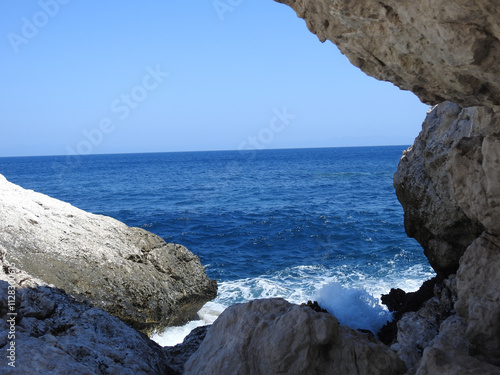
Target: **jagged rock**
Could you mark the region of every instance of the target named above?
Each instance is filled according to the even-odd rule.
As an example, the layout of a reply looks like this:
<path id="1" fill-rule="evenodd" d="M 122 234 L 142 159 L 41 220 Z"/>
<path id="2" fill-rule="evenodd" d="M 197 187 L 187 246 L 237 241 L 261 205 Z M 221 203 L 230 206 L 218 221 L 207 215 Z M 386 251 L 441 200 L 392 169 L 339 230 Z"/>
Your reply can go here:
<path id="1" fill-rule="evenodd" d="M 336 318 L 329 314 L 316 312 L 306 306 L 293 305 L 281 299 L 267 299 L 234 305 L 226 309 L 211 327 L 197 352 L 186 362 L 185 375 L 266 374 L 298 374 L 302 375 L 313 374 L 402 374 L 406 370 L 404 365 L 391 350 L 370 335 L 356 331 L 344 326 L 340 326 Z"/>
<path id="2" fill-rule="evenodd" d="M 61 290 L 48 285 L 11 265 L 5 259 L 5 254 L 0 251 L 0 348 L 3 354 L 0 369 L 1 374 L 52 374 L 56 375 L 77 374 L 176 374 L 168 365 L 166 358 L 161 347 L 152 341 L 145 335 L 133 329 L 117 318 L 87 304 L 76 301 Z M 8 296 L 15 297 L 15 303 L 9 304 Z M 17 318 L 13 324 L 8 321 L 13 317 Z"/>
<path id="3" fill-rule="evenodd" d="M 391 82 L 403 89 L 413 91 L 424 103 L 437 104 L 446 99 L 451 100 L 465 107 L 480 105 L 494 106 L 500 104 L 500 28 L 497 23 L 500 18 L 500 8 L 495 0 L 459 1 L 454 2 L 382 0 L 347 1 L 343 0 L 275 0 L 293 7 L 299 17 L 304 18 L 310 31 L 316 34 L 321 41 L 330 40 L 348 57 L 351 63 L 375 78 Z"/>
<path id="4" fill-rule="evenodd" d="M 397 342 L 390 347 L 397 352 L 399 356 L 405 363 L 409 369 L 413 368 L 419 361 L 425 348 L 429 346 L 431 342 L 438 334 L 441 321 L 446 318 L 449 314 L 441 304 L 437 297 L 433 297 L 425 303 L 423 307 L 416 312 L 409 312 L 403 315 L 397 324 Z"/>
<path id="5" fill-rule="evenodd" d="M 439 334 L 431 341 L 429 346 L 425 349 L 421 360 L 415 373 L 418 375 L 443 374 L 500 374 L 500 368 L 484 362 L 469 355 L 469 343 L 465 337 L 465 333 L 467 328 L 467 322 L 462 318 L 456 315 L 453 315 L 441 323 Z"/>
<path id="6" fill-rule="evenodd" d="M 389 293 L 381 296 L 381 302 L 387 306 L 390 312 L 393 312 L 393 319 L 385 324 L 378 333 L 379 339 L 387 345 L 391 345 L 396 340 L 398 332 L 398 322 L 406 313 L 418 311 L 425 303 L 436 295 L 435 290 L 438 285 L 441 291 L 443 289 L 437 277 L 431 279 L 424 282 L 421 286 L 418 291 L 406 293 L 406 292 L 398 288 L 392 288 Z"/>
<path id="7" fill-rule="evenodd" d="M 441 323 L 453 313 L 453 292 L 447 285 L 454 288 L 454 276 L 450 279 L 440 283 L 436 277 L 423 283 L 419 291 L 412 293 L 402 293 L 396 290 L 385 296 L 384 300 L 389 301 L 392 307 L 396 307 L 395 314 L 395 319 L 383 328 L 382 332 L 392 328 L 396 336 L 394 340 L 384 341 L 387 345 L 392 343 L 391 347 L 405 363 L 411 374 L 422 357 L 423 350 L 435 339 L 439 332 Z"/>
<path id="8" fill-rule="evenodd" d="M 500 272 L 500 240 L 496 237 L 488 234 L 484 234 L 471 244 L 463 256 L 457 275 L 458 301 L 455 305 L 457 313 L 467 321 L 466 335 L 471 345 L 470 353 L 495 365 L 500 365 Z"/>
<path id="9" fill-rule="evenodd" d="M 447 171 L 451 177 L 455 198 L 460 206 L 471 220 L 480 222 L 487 232 L 496 236 L 500 236 L 500 212 L 498 208 L 500 204 L 500 118 L 491 115 L 491 111 L 482 110 L 486 115 L 476 120 L 475 126 L 479 128 L 474 135 L 460 139 L 450 151 L 447 166 Z"/>
<path id="10" fill-rule="evenodd" d="M 442 322 L 439 329 L 439 334 L 431 341 L 429 346 L 445 351 L 451 349 L 462 352 L 466 355 L 469 351 L 469 343 L 465 336 L 467 326 L 467 322 L 462 318 L 457 315 L 452 315 Z"/>
<path id="11" fill-rule="evenodd" d="M 184 339 L 182 343 L 171 347 L 164 347 L 163 349 L 170 367 L 176 371 L 181 375 L 184 371 L 184 366 L 187 361 L 198 349 L 205 337 L 207 333 L 210 326 L 202 326 L 196 328 L 192 330 L 188 336 Z"/>
<path id="12" fill-rule="evenodd" d="M 429 347 L 425 349 L 422 360 L 415 374 L 418 375 L 434 375 L 438 374 L 443 375 L 449 374 L 466 375 L 500 375 L 500 367 L 495 366 L 481 361 L 462 352 L 457 350 L 451 349 L 444 351 L 433 347 Z"/>
<path id="13" fill-rule="evenodd" d="M 29 274 L 66 291 L 79 300 L 88 300 L 95 306 L 103 309 L 135 327 L 149 333 L 154 329 L 161 329 L 167 325 L 182 323 L 196 314 L 203 304 L 216 296 L 216 282 L 208 278 L 198 258 L 182 246 L 165 243 L 160 237 L 139 228 L 132 228 L 112 218 L 88 213 L 48 196 L 23 189 L 9 182 L 0 174 L 0 250 L 5 250 L 7 259 Z"/>
<path id="14" fill-rule="evenodd" d="M 468 217 L 456 199 L 453 182 L 447 170 L 450 151 L 459 140 L 481 134 L 481 127 L 491 120 L 491 112 L 483 108 L 471 108 L 463 109 L 451 102 L 445 102 L 430 110 L 422 126 L 422 130 L 415 142 L 404 154 L 399 164 L 398 170 L 394 176 L 394 184 L 398 198 L 405 210 L 404 221 L 407 234 L 416 239 L 422 245 L 431 265 L 438 274 L 444 278 L 455 273 L 458 268 L 460 259 L 467 246 L 484 231 L 481 223 Z"/>

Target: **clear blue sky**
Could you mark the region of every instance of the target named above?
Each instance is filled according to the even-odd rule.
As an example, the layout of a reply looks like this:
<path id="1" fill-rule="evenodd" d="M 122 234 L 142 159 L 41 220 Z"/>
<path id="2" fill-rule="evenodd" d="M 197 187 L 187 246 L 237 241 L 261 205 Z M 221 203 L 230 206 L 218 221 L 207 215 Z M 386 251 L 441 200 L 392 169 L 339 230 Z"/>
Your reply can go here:
<path id="1" fill-rule="evenodd" d="M 418 133 L 427 108 L 411 93 L 402 91 L 389 83 L 376 81 L 352 66 L 331 42 L 321 43 L 289 7 L 268 0 L 174 1 L 154 0 L 126 2 L 87 0 L 47 0 L 33 1 L 3 0 L 0 4 L 0 75 L 2 86 L 0 92 L 0 156 L 43 155 L 64 155 L 70 153 L 160 152 L 252 148 L 279 148 L 411 144 Z"/>

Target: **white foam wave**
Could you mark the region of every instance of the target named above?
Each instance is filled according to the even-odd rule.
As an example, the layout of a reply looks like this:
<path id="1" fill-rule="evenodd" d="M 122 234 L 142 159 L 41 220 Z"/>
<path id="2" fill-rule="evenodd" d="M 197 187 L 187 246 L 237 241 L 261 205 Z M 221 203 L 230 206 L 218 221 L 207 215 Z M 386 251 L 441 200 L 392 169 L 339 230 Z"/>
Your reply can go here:
<path id="1" fill-rule="evenodd" d="M 386 309 L 379 304 L 379 300 L 370 294 L 365 290 L 361 289 L 344 287 L 340 283 L 334 282 L 322 287 L 317 293 L 314 298 L 320 306 L 336 317 L 341 324 L 346 325 L 354 329 L 366 329 L 372 331 L 375 335 L 387 321 L 392 320 L 392 314 Z"/>
<path id="2" fill-rule="evenodd" d="M 286 269 L 274 274 L 251 278 L 219 282 L 218 298 L 208 303 L 198 312 L 199 319 L 191 322 L 181 327 L 168 327 L 165 332 L 152 336 L 153 340 L 164 346 L 171 346 L 182 342 L 185 336 L 193 329 L 199 326 L 213 323 L 216 319 L 228 306 L 261 298 L 283 298 L 292 303 L 301 303 L 317 299 L 327 299 L 334 294 L 336 288 L 339 298 L 334 299 L 334 307 L 331 312 L 335 315 L 345 313 L 349 316 L 349 306 L 358 307 L 364 304 L 366 320 L 361 316 L 354 320 L 360 321 L 359 327 L 376 331 L 382 320 L 387 320 L 389 314 L 383 307 L 380 301 L 381 294 L 388 293 L 391 288 L 400 288 L 408 292 L 417 290 L 424 281 L 435 276 L 429 266 L 415 265 L 403 269 L 389 262 L 375 274 L 367 275 L 360 270 L 354 269 L 345 265 L 333 268 L 328 268 L 321 266 L 300 266 Z M 356 326 L 355 322 L 343 320 L 336 316 L 342 324 Z M 343 289 L 340 293 L 338 288 L 330 285 L 337 285 Z"/>

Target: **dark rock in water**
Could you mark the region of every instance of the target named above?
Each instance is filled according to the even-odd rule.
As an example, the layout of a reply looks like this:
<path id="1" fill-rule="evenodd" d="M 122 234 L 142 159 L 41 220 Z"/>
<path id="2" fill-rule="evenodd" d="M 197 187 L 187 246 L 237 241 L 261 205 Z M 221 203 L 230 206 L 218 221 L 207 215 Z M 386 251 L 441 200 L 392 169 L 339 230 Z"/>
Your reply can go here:
<path id="1" fill-rule="evenodd" d="M 216 281 L 208 278 L 198 258 L 181 245 L 168 244 L 161 238 L 140 228 L 132 228 L 112 218 L 88 213 L 48 196 L 23 189 L 9 182 L 0 174 L 0 250 L 6 250 L 7 259 L 29 274 L 66 291 L 78 300 L 86 301 L 118 317 L 135 328 L 147 333 L 164 329 L 167 325 L 182 324 L 193 317 L 203 304 L 216 297 L 217 287 Z"/>
<path id="2" fill-rule="evenodd" d="M 169 366 L 180 374 L 184 373 L 184 365 L 188 360 L 198 349 L 205 337 L 210 326 L 206 326 L 198 327 L 191 331 L 191 333 L 184 339 L 182 343 L 171 347 L 164 347 L 163 349 L 167 359 Z"/>
<path id="3" fill-rule="evenodd" d="M 399 311 L 403 307 L 407 293 L 401 289 L 399 288 L 394 289 L 392 287 L 389 293 L 390 294 L 382 295 L 381 300 L 383 304 L 385 304 L 390 312 Z"/>
<path id="4" fill-rule="evenodd" d="M 76 301 L 62 291 L 31 277 L 6 261 L 3 253 L 0 253 L 0 294 L 0 351 L 11 354 L 9 361 L 4 354 L 0 366 L 0 374 L 53 374 L 57 375 L 78 374 L 173 374 L 177 373 L 168 366 L 167 359 L 161 347 L 142 333 L 135 330 L 117 318 L 101 310 L 84 303 Z M 9 324 L 9 313 L 17 313 L 16 324 Z M 11 304 L 7 296 L 15 296 L 15 303 Z"/>
<path id="5" fill-rule="evenodd" d="M 389 311 L 394 312 L 393 316 L 393 320 L 389 322 L 381 328 L 377 335 L 381 341 L 388 345 L 394 342 L 397 336 L 397 323 L 405 313 L 419 310 L 425 302 L 434 297 L 434 287 L 439 281 L 438 276 L 424 282 L 418 291 L 407 293 L 400 289 L 399 288 L 390 290 L 389 294 L 382 295 L 381 299 L 382 303 L 388 307 Z"/>
<path id="6" fill-rule="evenodd" d="M 407 293 L 400 289 L 391 289 L 389 293 L 381 296 L 382 303 L 386 305 L 391 312 L 396 312 L 395 316 L 401 316 L 403 313 L 411 311 L 417 311 L 426 301 L 434 296 L 434 287 L 439 281 L 438 276 L 424 282 L 421 286 L 418 291 Z"/>
<path id="7" fill-rule="evenodd" d="M 317 301 L 313 301 L 315 302 L 309 300 L 307 303 L 304 303 L 300 305 L 310 307 L 313 311 L 317 312 L 328 313 L 328 311 L 320 306 L 319 305 Z"/>

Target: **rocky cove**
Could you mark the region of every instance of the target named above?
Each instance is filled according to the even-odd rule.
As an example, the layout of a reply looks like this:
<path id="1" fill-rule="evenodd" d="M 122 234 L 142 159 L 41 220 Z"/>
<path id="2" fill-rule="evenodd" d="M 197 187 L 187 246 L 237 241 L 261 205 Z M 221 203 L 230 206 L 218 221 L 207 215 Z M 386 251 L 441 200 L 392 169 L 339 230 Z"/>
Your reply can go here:
<path id="1" fill-rule="evenodd" d="M 198 259 L 182 246 L 165 243 L 161 238 L 138 228 L 130 228 L 110 218 L 88 214 L 62 202 L 19 188 L 0 177 L 0 245 L 2 265 L 1 331 L 11 332 L 8 315 L 15 317 L 15 341 L 24 343 L 14 350 L 15 356 L 32 358 L 5 373 L 175 373 L 183 368 L 172 357 L 189 358 L 184 369 L 186 374 L 330 374 L 500 374 L 500 294 L 499 290 L 500 234 L 498 208 L 500 193 L 500 144 L 499 131 L 500 79 L 498 63 L 500 30 L 498 24 L 500 12 L 494 1 L 440 3 L 436 2 L 304 0 L 279 1 L 291 6 L 321 41 L 333 41 L 355 66 L 372 76 L 411 91 L 432 106 L 413 146 L 404 153 L 393 183 L 405 211 L 405 230 L 420 243 L 439 278 L 422 289 L 423 299 L 413 304 L 412 297 L 394 289 L 386 298 L 386 303 L 399 317 L 382 343 L 371 335 L 339 325 L 335 317 L 277 299 L 256 301 L 228 308 L 207 332 L 197 331 L 186 344 L 192 348 L 178 353 L 161 348 L 141 333 L 190 319 L 203 303 L 215 297 L 216 284 L 207 277 Z M 2 333 L 0 347 L 9 348 L 8 335 Z M 92 246 L 84 239 L 92 236 Z"/>

